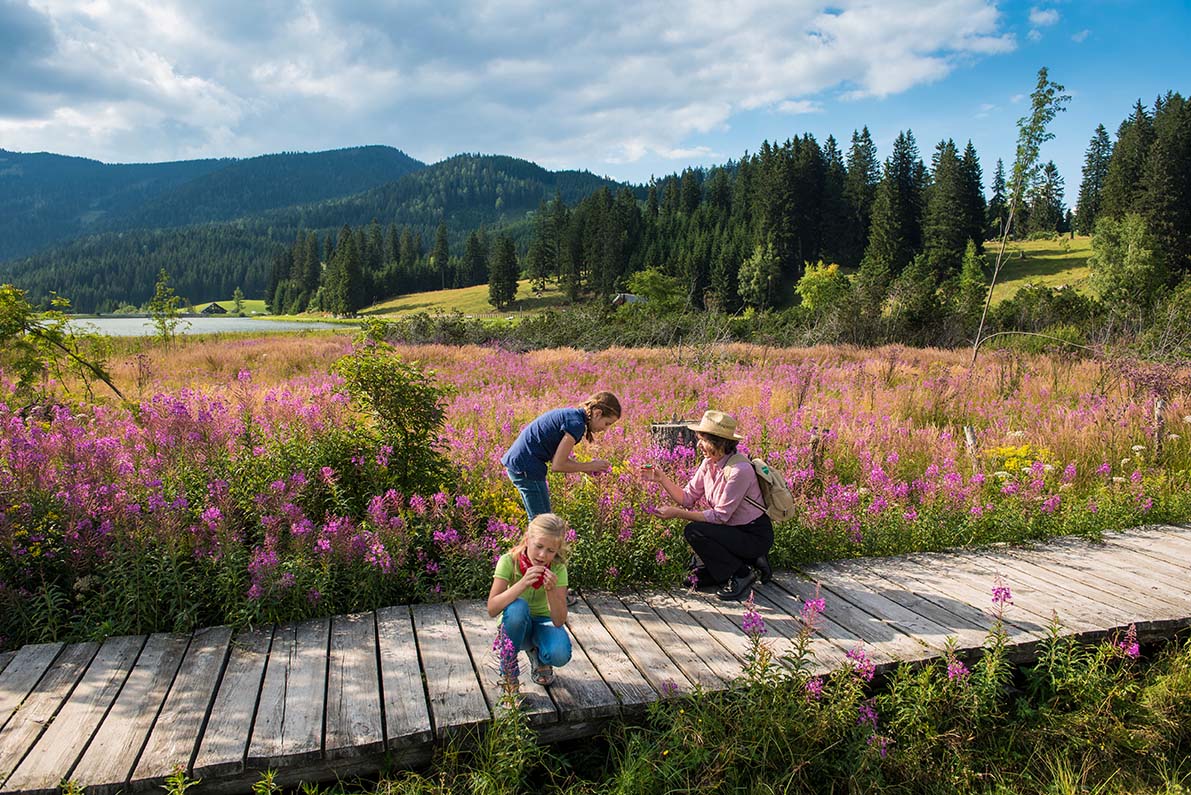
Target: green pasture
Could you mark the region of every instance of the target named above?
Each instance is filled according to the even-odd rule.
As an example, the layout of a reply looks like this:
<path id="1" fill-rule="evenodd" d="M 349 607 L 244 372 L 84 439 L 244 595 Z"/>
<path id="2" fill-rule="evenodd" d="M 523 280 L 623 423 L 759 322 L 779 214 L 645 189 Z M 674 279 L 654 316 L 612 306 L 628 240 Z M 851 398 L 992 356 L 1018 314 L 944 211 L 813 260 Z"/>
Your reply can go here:
<path id="1" fill-rule="evenodd" d="M 534 295 L 529 279 L 523 279 L 518 282 L 517 298 L 505 312 L 497 313 L 488 301 L 489 289 L 487 284 L 461 288 L 402 295 L 367 308 L 361 311 L 360 315 L 396 315 L 440 311 L 449 313 L 457 311 L 465 315 L 484 317 L 502 317 L 517 313 L 531 313 L 566 304 L 565 296 L 556 285 L 550 285 L 539 295 Z"/>
<path id="2" fill-rule="evenodd" d="M 1086 294 L 1091 294 L 1088 260 L 1092 252 L 1090 236 L 1063 236 L 1055 239 L 1009 242 L 1005 250 L 1003 265 L 993 292 L 993 303 L 1011 298 L 1019 289 L 1030 283 L 1052 287 L 1065 285 Z M 984 244 L 988 266 L 986 272 L 991 273 L 999 248 L 999 241 L 989 241 Z"/>
<path id="3" fill-rule="evenodd" d="M 265 303 L 264 299 L 242 299 L 243 312 L 246 316 L 267 314 Z M 194 308 L 196 312 L 201 312 L 212 303 L 216 303 L 223 308 L 231 315 L 234 311 L 235 303 L 232 299 L 194 304 Z"/>

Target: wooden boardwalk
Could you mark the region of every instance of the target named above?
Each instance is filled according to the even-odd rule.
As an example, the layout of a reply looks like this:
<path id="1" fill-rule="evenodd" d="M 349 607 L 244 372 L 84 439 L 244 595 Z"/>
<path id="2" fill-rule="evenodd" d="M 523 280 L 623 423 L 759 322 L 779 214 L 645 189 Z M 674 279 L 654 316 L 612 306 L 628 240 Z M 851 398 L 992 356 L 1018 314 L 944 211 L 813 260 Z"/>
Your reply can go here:
<path id="1" fill-rule="evenodd" d="M 281 783 L 320 779 L 426 762 L 443 737 L 489 722 L 498 696 L 493 621 L 478 601 L 407 606 L 237 632 L 220 626 L 193 633 L 111 638 L 102 643 L 38 644 L 0 655 L 0 793 L 51 793 L 66 778 L 85 786 L 89 795 L 156 788 L 177 765 L 202 780 L 205 791 L 245 790 L 264 768 L 276 768 Z M 1014 592 L 1005 620 L 1014 656 L 1027 660 L 1056 612 L 1067 633 L 1091 640 L 1135 624 L 1141 640 L 1168 637 L 1191 621 L 1191 527 L 1164 526 L 1113 534 L 1101 545 L 1067 538 L 1030 549 L 1009 548 L 834 562 L 776 576 L 773 584 L 757 587 L 756 602 L 779 654 L 797 630 L 796 614 L 818 588 L 827 605 L 812 647 L 819 670 L 834 668 L 859 644 L 881 666 L 939 656 L 949 635 L 965 650 L 979 647 L 991 622 L 991 590 L 998 575 Z M 721 689 L 739 673 L 747 643 L 740 628 L 743 606 L 683 590 L 586 595 L 569 615 L 575 655 L 548 690 L 524 681 L 525 707 L 543 742 L 592 733 L 608 718 L 639 711 L 666 690 Z"/>

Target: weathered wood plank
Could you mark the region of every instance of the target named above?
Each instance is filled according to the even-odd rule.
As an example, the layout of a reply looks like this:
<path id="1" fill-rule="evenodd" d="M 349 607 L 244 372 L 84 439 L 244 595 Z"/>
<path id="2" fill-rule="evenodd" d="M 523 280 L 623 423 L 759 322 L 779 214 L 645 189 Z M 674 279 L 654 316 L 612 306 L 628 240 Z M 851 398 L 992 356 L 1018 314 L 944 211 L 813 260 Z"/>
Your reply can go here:
<path id="1" fill-rule="evenodd" d="M 16 650 L 0 653 L 0 675 L 5 670 L 10 662 L 15 658 L 17 652 Z"/>
<path id="2" fill-rule="evenodd" d="M 794 653 L 794 647 L 803 629 L 802 623 L 799 617 L 804 607 L 804 599 L 791 594 L 779 586 L 772 585 L 757 590 L 755 599 L 768 628 L 784 640 L 776 644 L 775 651 L 779 656 Z M 825 672 L 843 663 L 848 650 L 862 644 L 862 640 L 824 615 L 818 615 L 812 630 L 807 651 L 808 657 L 804 662 L 813 673 Z M 815 591 L 808 582 L 807 596 L 812 599 Z"/>
<path id="3" fill-rule="evenodd" d="M 818 569 L 809 569 L 806 574 L 814 579 L 816 584 L 784 573 L 775 574 L 773 584 L 805 601 L 814 597 L 817 585 L 820 598 L 825 599 L 825 609 L 821 615 L 819 632 L 829 639 L 836 640 L 837 630 L 830 629 L 830 621 L 862 641 L 868 658 L 879 664 L 891 661 L 916 661 L 931 656 L 931 652 L 923 643 L 885 624 L 877 617 L 830 590 L 830 581 Z"/>
<path id="4" fill-rule="evenodd" d="M 199 778 L 212 778 L 238 773 L 243 770 L 258 701 L 274 634 L 274 627 L 240 630 L 231 642 L 223 672 L 192 767 L 192 776 Z M 196 694 L 202 691 L 196 686 Z"/>
<path id="5" fill-rule="evenodd" d="M 992 589 L 996 581 L 997 572 L 989 569 L 986 563 L 968 561 L 960 555 L 950 559 L 941 553 L 923 553 L 903 557 L 881 560 L 878 567 L 883 576 L 900 583 L 917 583 L 921 595 L 949 609 L 963 611 L 963 604 L 977 611 L 991 628 L 993 622 L 994 604 L 992 600 Z M 1010 605 L 1002 617 L 1002 626 L 1010 638 L 1020 638 L 1025 642 L 1035 641 L 1045 637 L 1052 613 L 1044 607 L 1027 605 Z"/>
<path id="6" fill-rule="evenodd" d="M 945 647 L 946 639 L 952 633 L 946 628 L 920 615 L 907 607 L 849 579 L 842 570 L 828 565 L 820 565 L 815 568 L 825 579 L 824 592 L 843 599 L 871 616 L 870 626 L 884 626 L 889 628 L 890 636 L 895 638 L 895 644 L 904 642 L 893 633 L 912 637 L 925 647 L 927 652 L 942 652 Z"/>
<path id="7" fill-rule="evenodd" d="M 1169 591 L 1162 584 L 1153 570 L 1134 554 L 1084 542 L 1077 545 L 1049 544 L 1045 550 L 1031 551 L 1012 549 L 1005 550 L 1005 554 L 1036 566 L 1052 582 L 1097 594 L 1100 599 L 1109 598 L 1137 617 L 1136 624 L 1164 628 L 1171 622 L 1191 616 L 1191 595 Z"/>
<path id="8" fill-rule="evenodd" d="M 619 714 L 620 708 L 615 695 L 595 666 L 588 652 L 572 632 L 572 659 L 565 667 L 555 669 L 556 679 L 548 690 L 558 710 L 560 720 L 568 725 L 589 724 Z"/>
<path id="9" fill-rule="evenodd" d="M 256 718 L 245 764 L 250 767 L 262 768 L 292 764 L 320 757 L 322 748 L 330 621 L 326 617 L 278 627 L 275 633 L 259 701 Z"/>
<path id="10" fill-rule="evenodd" d="M 645 590 L 636 594 L 647 607 L 652 610 L 666 623 L 667 627 L 680 637 L 689 649 L 698 653 L 699 659 L 707 665 L 723 683 L 730 683 L 741 674 L 741 661 L 702 624 L 686 608 L 677 595 L 678 591 Z"/>
<path id="11" fill-rule="evenodd" d="M 5 784 L 7 779 L 53 718 L 83 675 L 99 648 L 99 643 L 89 642 L 69 645 L 63 648 L 0 732 L 0 784 Z"/>
<path id="12" fill-rule="evenodd" d="M 601 623 L 657 694 L 666 694 L 671 691 L 678 692 L 689 692 L 694 684 L 637 620 L 632 613 L 616 596 L 609 594 L 586 595 L 585 601 L 598 617 Z"/>
<path id="13" fill-rule="evenodd" d="M 454 731 L 478 725 L 487 721 L 491 716 L 453 609 L 449 604 L 423 604 L 412 607 L 418 648 L 422 662 L 436 736 L 443 737 Z"/>
<path id="14" fill-rule="evenodd" d="M 378 641 L 387 747 L 392 749 L 422 745 L 430 741 L 432 734 L 427 698 L 423 683 L 412 619 L 408 605 L 381 608 L 376 613 Z"/>
<path id="15" fill-rule="evenodd" d="M 34 688 L 64 647 L 63 643 L 46 643 L 25 646 L 13 654 L 12 658 L 0 676 L 0 728 L 4 727 L 8 720 Z"/>
<path id="16" fill-rule="evenodd" d="M 1166 594 L 1184 595 L 1188 578 L 1191 573 L 1191 566 L 1172 560 L 1166 554 L 1149 548 L 1149 540 L 1133 537 L 1106 537 L 1106 546 L 1118 554 L 1126 554 L 1132 556 L 1138 570 L 1144 571 L 1158 584 L 1162 586 Z"/>
<path id="17" fill-rule="evenodd" d="M 490 710 L 496 712 L 504 690 L 500 683 L 500 665 L 499 656 L 493 646 L 497 630 L 497 619 L 488 616 L 486 603 L 473 600 L 455 603 L 455 610 L 472 659 L 473 666 L 478 673 L 481 686 Z M 520 709 L 531 725 L 537 726 L 558 721 L 558 711 L 546 688 L 533 682 L 527 669 L 520 670 Z M 560 672 L 567 669 L 556 669 Z"/>
<path id="18" fill-rule="evenodd" d="M 159 633 L 150 636 L 112 707 L 100 725 L 86 751 L 70 775 L 72 780 L 85 787 L 89 795 L 112 792 L 122 787 L 128 780 L 171 685 L 189 642 L 188 635 Z"/>
<path id="19" fill-rule="evenodd" d="M 724 681 L 684 640 L 662 617 L 636 594 L 620 594 L 620 600 L 642 628 L 681 670 L 687 679 L 695 685 L 705 690 L 712 690 L 721 688 Z M 710 646 L 718 646 L 704 634 L 704 641 Z"/>
<path id="20" fill-rule="evenodd" d="M 982 645 L 987 633 L 987 621 L 979 623 L 985 616 L 968 614 L 962 615 L 942 607 L 911 589 L 890 581 L 881 576 L 879 567 L 851 566 L 832 564 L 833 575 L 862 587 L 893 602 L 904 606 L 942 628 L 948 637 L 955 637 L 958 648 L 976 648 Z"/>
<path id="21" fill-rule="evenodd" d="M 133 788 L 156 787 L 178 766 L 188 770 L 224 664 L 231 639 L 231 628 L 222 626 L 196 631 L 191 637 L 135 768 L 130 777 Z"/>
<path id="22" fill-rule="evenodd" d="M 381 751 L 384 746 L 375 620 L 374 612 L 335 616 L 332 621 L 327 680 L 327 699 L 324 753 L 327 759 L 354 757 Z"/>
<path id="23" fill-rule="evenodd" d="M 739 628 L 733 621 L 718 610 L 714 601 L 718 601 L 715 596 L 675 589 L 650 595 L 648 599 L 652 605 L 654 599 L 665 599 L 683 611 L 705 629 L 709 636 L 731 655 L 735 662 L 738 675 L 748 649 L 747 639 L 740 633 Z"/>
<path id="24" fill-rule="evenodd" d="M 591 608 L 583 599 L 577 604 L 569 608 L 567 622 L 573 638 L 581 644 L 603 680 L 613 692 L 623 708 L 634 709 L 657 699 L 658 694 L 636 668 L 593 612 Z"/>
<path id="25" fill-rule="evenodd" d="M 124 683 L 145 641 L 145 636 L 113 637 L 104 642 L 81 679 L 46 730 L 5 783 L 5 789 L 27 793 L 56 793 L 60 781 L 70 770 L 108 711 Z"/>

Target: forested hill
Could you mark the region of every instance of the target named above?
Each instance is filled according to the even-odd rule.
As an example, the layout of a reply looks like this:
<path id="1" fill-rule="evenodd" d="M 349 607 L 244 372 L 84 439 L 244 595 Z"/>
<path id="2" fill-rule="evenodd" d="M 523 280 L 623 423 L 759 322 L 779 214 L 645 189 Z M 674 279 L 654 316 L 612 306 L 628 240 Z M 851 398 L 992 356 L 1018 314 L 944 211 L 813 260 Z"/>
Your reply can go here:
<path id="1" fill-rule="evenodd" d="M 0 262 L 31 254 L 54 242 L 69 240 L 85 234 L 180 226 L 231 219 L 277 208 L 354 194 L 397 179 L 425 166 L 396 149 L 382 145 L 311 153 L 282 153 L 247 159 L 198 160 L 169 163 L 120 165 L 58 155 L 0 152 Z"/>
<path id="2" fill-rule="evenodd" d="M 54 246 L 22 260 L 0 263 L 0 282 L 12 282 L 38 301 L 53 291 L 69 298 L 78 311 L 109 311 L 122 304 L 143 304 L 152 294 L 158 272 L 165 267 L 178 294 L 196 302 L 229 296 L 239 286 L 247 296 L 264 296 L 274 256 L 282 246 L 290 246 L 300 230 L 318 232 L 323 238 L 347 225 L 360 226 L 375 220 L 386 226 L 408 227 L 428 245 L 440 223 L 446 224 L 453 251 L 460 250 L 468 232 L 482 225 L 492 229 L 521 221 L 542 202 L 559 197 L 572 204 L 603 187 L 620 188 L 619 184 L 584 171 L 551 172 L 525 160 L 502 156 L 458 155 L 356 195 L 244 215 L 230 221 L 173 228 L 148 228 L 96 234 Z"/>
<path id="3" fill-rule="evenodd" d="M 138 228 L 164 228 L 235 219 L 274 209 L 352 195 L 393 181 L 426 166 L 395 148 L 384 146 L 368 146 L 313 153 L 287 153 L 266 155 L 232 162 L 225 167 L 189 182 L 112 221 L 103 230 L 114 231 Z"/>
<path id="4" fill-rule="evenodd" d="M 210 159 L 148 164 L 107 164 L 83 158 L 44 153 L 17 153 L 0 149 L 0 262 L 31 253 L 55 241 L 71 238 L 89 231 L 109 216 L 124 214 L 169 191 L 227 166 L 231 161 Z"/>

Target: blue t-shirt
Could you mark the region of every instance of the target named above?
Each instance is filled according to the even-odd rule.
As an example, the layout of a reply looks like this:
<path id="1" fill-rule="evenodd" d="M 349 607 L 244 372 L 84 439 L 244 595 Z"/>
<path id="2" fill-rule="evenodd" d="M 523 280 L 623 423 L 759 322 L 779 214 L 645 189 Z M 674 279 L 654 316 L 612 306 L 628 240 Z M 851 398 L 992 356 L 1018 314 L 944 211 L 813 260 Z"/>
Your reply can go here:
<path id="1" fill-rule="evenodd" d="M 561 408 L 545 412 L 523 428 L 513 444 L 500 460 L 510 472 L 521 473 L 533 479 L 546 480 L 547 464 L 552 461 L 565 433 L 571 435 L 577 442 L 583 439 L 587 428 L 586 414 L 582 408 Z"/>

